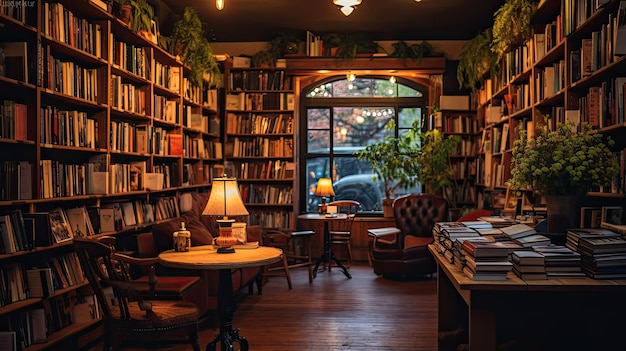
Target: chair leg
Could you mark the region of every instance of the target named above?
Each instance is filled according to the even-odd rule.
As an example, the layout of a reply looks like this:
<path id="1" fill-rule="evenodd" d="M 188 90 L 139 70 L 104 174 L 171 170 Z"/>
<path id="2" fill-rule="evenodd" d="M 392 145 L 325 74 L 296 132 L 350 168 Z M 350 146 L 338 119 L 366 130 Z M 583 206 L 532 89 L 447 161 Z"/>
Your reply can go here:
<path id="1" fill-rule="evenodd" d="M 347 267 L 350 268 L 351 266 L 352 261 L 352 257 L 351 246 L 349 241 L 346 242 L 348 254 L 348 263 Z"/>
<path id="2" fill-rule="evenodd" d="M 288 286 L 291 291 L 292 288 L 292 284 L 289 269 L 286 255 L 284 254 L 282 255 L 283 259 L 283 267 L 288 284 Z"/>

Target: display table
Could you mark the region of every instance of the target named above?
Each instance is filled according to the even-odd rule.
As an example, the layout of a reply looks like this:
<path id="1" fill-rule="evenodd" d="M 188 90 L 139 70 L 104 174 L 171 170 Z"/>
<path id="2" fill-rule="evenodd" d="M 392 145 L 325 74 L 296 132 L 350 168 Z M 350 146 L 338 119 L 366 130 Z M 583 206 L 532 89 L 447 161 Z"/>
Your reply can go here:
<path id="1" fill-rule="evenodd" d="M 207 351 L 216 350 L 217 341 L 221 342 L 221 351 L 234 350 L 233 342 L 237 342 L 240 346 L 239 350 L 248 351 L 248 343 L 246 339 L 239 335 L 239 330 L 231 328 L 234 310 L 234 299 L 232 287 L 231 269 L 269 265 L 279 260 L 283 250 L 270 247 L 260 247 L 252 249 L 236 249 L 235 253 L 219 254 L 211 245 L 205 246 L 192 247 L 189 252 L 177 252 L 170 250 L 163 252 L 159 255 L 159 262 L 165 266 L 176 268 L 200 270 L 198 269 L 219 270 L 218 310 L 220 323 L 220 332 L 213 341 L 206 346 Z"/>
<path id="2" fill-rule="evenodd" d="M 465 275 L 458 266 L 451 264 L 430 245 L 429 249 L 437 264 L 438 308 L 438 332 L 450 332 L 460 327 L 467 330 L 470 350 L 490 351 L 504 344 L 524 345 L 520 349 L 547 350 L 599 350 L 622 349 L 626 341 L 624 333 L 626 306 L 626 281 L 621 280 L 567 279 L 558 279 L 523 281 L 510 271 L 506 281 L 489 281 L 473 280 Z"/>

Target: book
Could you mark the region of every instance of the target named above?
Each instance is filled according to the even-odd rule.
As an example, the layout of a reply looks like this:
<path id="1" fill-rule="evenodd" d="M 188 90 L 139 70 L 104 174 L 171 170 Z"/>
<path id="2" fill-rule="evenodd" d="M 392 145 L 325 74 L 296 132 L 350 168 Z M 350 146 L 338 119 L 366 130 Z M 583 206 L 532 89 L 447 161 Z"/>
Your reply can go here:
<path id="1" fill-rule="evenodd" d="M 464 267 L 463 270 L 464 274 L 468 276 L 470 278 L 474 280 L 507 280 L 508 278 L 506 273 L 504 272 L 475 272 L 471 271 L 468 267 Z"/>
<path id="2" fill-rule="evenodd" d="M 30 324 L 31 334 L 31 338 L 32 342 L 36 344 L 41 343 L 45 343 L 48 341 L 48 337 L 46 325 L 46 314 L 45 309 L 41 308 L 34 309 L 28 310 L 28 315 Z"/>
<path id="3" fill-rule="evenodd" d="M 239 243 L 238 243 L 234 245 L 233 246 L 234 249 L 254 249 L 259 247 L 259 242 L 257 241 L 251 241 L 253 242 Z"/>
<path id="4" fill-rule="evenodd" d="M 501 242 L 478 242 L 469 240 L 465 240 L 462 245 L 462 249 L 470 255 L 476 257 L 508 257 L 509 248 Z"/>
<path id="5" fill-rule="evenodd" d="M 50 227 L 52 235 L 56 243 L 60 243 L 66 241 L 72 240 L 73 236 L 73 233 L 64 212 L 61 208 L 57 208 L 50 211 L 49 214 Z"/>
<path id="6" fill-rule="evenodd" d="M 11 351 L 17 351 L 17 333 L 14 331 L 0 331 L 0 350 Z"/>
<path id="7" fill-rule="evenodd" d="M 49 213 L 47 212 L 33 212 L 29 213 L 23 213 L 23 215 L 26 233 L 30 236 L 34 247 L 45 247 L 50 246 L 55 242 L 51 235 Z"/>
<path id="8" fill-rule="evenodd" d="M 521 223 L 512 225 L 499 228 L 505 235 L 511 239 L 516 239 L 531 235 L 536 234 L 536 230 L 528 225 Z"/>
<path id="9" fill-rule="evenodd" d="M 90 236 L 95 234 L 88 215 L 85 206 L 78 207 L 65 209 L 65 213 L 67 217 L 68 221 L 73 233 L 74 237 L 81 237 Z"/>
<path id="10" fill-rule="evenodd" d="M 524 247 L 529 247 L 533 246 L 550 244 L 551 240 L 545 236 L 540 234 L 534 234 L 530 235 L 513 239 L 514 242 L 518 243 Z"/>
<path id="11" fill-rule="evenodd" d="M 53 284 L 52 268 L 34 268 L 32 269 L 26 270 L 26 276 L 30 294 L 31 297 L 48 297 L 53 295 L 55 291 Z"/>
<path id="12" fill-rule="evenodd" d="M 475 259 L 471 256 L 466 255 L 465 258 L 466 262 L 466 266 L 470 268 L 474 272 L 507 272 L 511 270 L 513 266 L 513 264 L 505 258 L 503 258 L 500 260 L 481 260 L 480 257 Z"/>
<path id="13" fill-rule="evenodd" d="M 544 280 L 548 279 L 548 276 L 545 271 L 543 272 L 521 272 L 515 268 L 513 268 L 513 272 L 520 278 L 524 280 Z"/>
<path id="14" fill-rule="evenodd" d="M 544 257 L 541 253 L 534 251 L 524 250 L 522 251 L 513 251 L 511 257 L 512 262 L 521 265 L 536 265 L 545 266 L 545 261 Z"/>
<path id="15" fill-rule="evenodd" d="M 0 44 L 3 48 L 4 56 L 5 76 L 19 81 L 28 82 L 28 65 L 27 42 L 5 42 Z"/>

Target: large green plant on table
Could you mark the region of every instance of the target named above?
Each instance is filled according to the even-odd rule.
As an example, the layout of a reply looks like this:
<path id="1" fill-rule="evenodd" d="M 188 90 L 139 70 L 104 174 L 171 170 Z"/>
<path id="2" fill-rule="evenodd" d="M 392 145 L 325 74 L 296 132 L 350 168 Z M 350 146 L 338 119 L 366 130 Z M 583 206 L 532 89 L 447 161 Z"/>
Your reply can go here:
<path id="1" fill-rule="evenodd" d="M 191 7 L 186 7 L 181 18 L 174 23 L 173 31 L 170 37 L 173 54 L 181 56 L 183 63 L 191 68 L 190 80 L 200 86 L 203 82 L 205 75 L 209 75 L 209 85 L 213 87 L 218 87 L 222 85 L 222 75 L 208 40 L 205 36 L 201 21 L 195 8 Z"/>
<path id="2" fill-rule="evenodd" d="M 561 233 L 568 227 L 577 226 L 580 210 L 578 206 L 580 200 L 590 189 L 602 187 L 610 187 L 612 183 L 619 174 L 619 167 L 617 161 L 610 148 L 615 143 L 610 137 L 604 138 L 601 133 L 592 133 L 589 126 L 585 124 L 582 130 L 577 130 L 572 123 L 558 125 L 557 130 L 547 130 L 545 126 L 539 127 L 534 136 L 528 138 L 525 130 L 520 132 L 520 136 L 514 143 L 511 162 L 511 178 L 508 182 L 512 189 L 526 189 L 538 191 L 541 195 L 546 197 L 548 208 L 548 223 L 550 232 Z M 556 205 L 571 205 L 561 216 L 555 208 Z"/>
<path id="3" fill-rule="evenodd" d="M 422 182 L 426 187 L 427 191 L 440 192 L 443 187 L 449 185 L 451 181 L 452 172 L 448 157 L 458 145 L 459 137 L 445 137 L 437 130 L 422 132 L 417 120 L 411 128 L 402 137 L 387 136 L 382 140 L 354 153 L 358 159 L 369 161 L 374 174 L 375 180 L 382 179 L 384 186 L 385 198 L 383 202 L 383 208 L 389 210 L 396 190 L 401 187 L 411 188 Z M 394 130 L 395 124 L 391 123 L 386 127 L 390 130 Z M 386 216 L 393 216 L 390 212 L 386 212 Z"/>

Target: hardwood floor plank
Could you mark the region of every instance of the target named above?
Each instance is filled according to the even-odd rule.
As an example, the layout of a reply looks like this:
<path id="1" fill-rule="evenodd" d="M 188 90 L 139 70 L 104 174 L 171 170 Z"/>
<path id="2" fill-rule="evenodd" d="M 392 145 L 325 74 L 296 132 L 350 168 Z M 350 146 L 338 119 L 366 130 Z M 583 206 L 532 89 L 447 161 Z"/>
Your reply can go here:
<path id="1" fill-rule="evenodd" d="M 248 339 L 251 351 L 272 351 L 281 349 L 302 350 L 379 351 L 383 350 L 404 351 L 431 351 L 437 349 L 437 303 L 435 278 L 418 281 L 395 281 L 376 276 L 367 264 L 356 262 L 350 268 L 353 279 L 347 279 L 340 270 L 334 269 L 330 272 L 319 272 L 313 283 L 309 284 L 306 269 L 292 269 L 293 290 L 288 290 L 285 277 L 271 277 L 263 289 L 263 295 L 247 295 L 240 300 L 234 316 L 233 327 L 241 329 L 240 334 Z M 199 333 L 200 344 L 202 348 L 213 338 L 218 330 L 207 328 Z M 191 350 L 187 344 L 163 349 L 168 351 Z"/>

